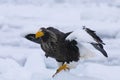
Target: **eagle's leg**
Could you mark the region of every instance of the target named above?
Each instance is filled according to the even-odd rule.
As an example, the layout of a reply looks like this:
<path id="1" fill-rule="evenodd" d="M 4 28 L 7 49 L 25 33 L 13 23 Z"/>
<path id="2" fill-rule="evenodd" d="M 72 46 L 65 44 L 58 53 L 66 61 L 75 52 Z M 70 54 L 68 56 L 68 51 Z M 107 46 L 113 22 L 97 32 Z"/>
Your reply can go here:
<path id="1" fill-rule="evenodd" d="M 63 70 L 67 70 L 68 69 L 69 71 L 69 68 L 67 64 L 63 64 L 63 65 L 59 67 L 56 71 L 56 72 L 53 76 L 53 77 L 58 73 Z"/>

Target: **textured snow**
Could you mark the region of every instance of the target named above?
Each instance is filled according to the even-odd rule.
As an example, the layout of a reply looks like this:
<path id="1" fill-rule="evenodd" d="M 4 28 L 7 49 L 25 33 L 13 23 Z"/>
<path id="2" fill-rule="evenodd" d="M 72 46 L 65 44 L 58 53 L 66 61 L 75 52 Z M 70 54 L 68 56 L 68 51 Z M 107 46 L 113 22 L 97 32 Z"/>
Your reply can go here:
<path id="1" fill-rule="evenodd" d="M 118 0 L 48 0 L 23 0 L 25 1 L 17 0 L 0 0 L 0 80 L 68 80 L 120 80 L 120 75 L 119 77 L 120 71 L 120 53 L 119 55 L 120 49 L 120 15 L 120 1 Z M 90 28 L 96 31 L 96 32 L 103 40 L 105 44 L 106 42 L 105 48 L 109 56 L 107 60 L 100 52 L 95 51 L 96 57 L 90 58 L 92 59 L 81 60 L 79 65 L 74 69 L 69 70 L 71 71 L 63 71 L 58 74 L 53 78 L 52 77 L 52 76 L 55 72 L 57 68 L 57 64 L 55 60 L 50 58 L 48 58 L 48 59 L 44 57 L 44 52 L 40 49 L 40 45 L 37 44 L 29 41 L 23 38 L 24 34 L 29 33 L 34 33 L 39 30 L 40 27 L 46 27 L 50 26 L 53 26 L 64 32 L 67 32 L 75 30 L 82 28 L 82 26 L 85 26 Z M 92 47 L 87 47 L 90 48 Z"/>

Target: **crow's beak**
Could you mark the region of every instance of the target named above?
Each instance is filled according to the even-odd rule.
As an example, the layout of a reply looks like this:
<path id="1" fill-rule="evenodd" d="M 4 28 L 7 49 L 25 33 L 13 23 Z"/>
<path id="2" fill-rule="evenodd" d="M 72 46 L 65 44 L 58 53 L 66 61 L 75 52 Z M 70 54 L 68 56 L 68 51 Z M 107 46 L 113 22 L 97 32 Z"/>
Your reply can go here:
<path id="1" fill-rule="evenodd" d="M 43 36 L 44 36 L 44 32 L 40 31 L 39 31 L 35 34 L 35 38 L 39 38 Z"/>

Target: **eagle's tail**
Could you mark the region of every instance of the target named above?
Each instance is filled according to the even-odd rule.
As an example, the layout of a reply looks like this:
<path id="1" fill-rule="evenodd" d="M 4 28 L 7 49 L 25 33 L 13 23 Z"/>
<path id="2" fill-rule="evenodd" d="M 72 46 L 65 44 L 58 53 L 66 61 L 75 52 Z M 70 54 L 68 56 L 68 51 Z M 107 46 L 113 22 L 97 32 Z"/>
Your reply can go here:
<path id="1" fill-rule="evenodd" d="M 91 43 L 93 46 L 95 48 L 99 51 L 106 57 L 108 57 L 107 53 L 104 49 L 102 44 L 92 43 Z"/>

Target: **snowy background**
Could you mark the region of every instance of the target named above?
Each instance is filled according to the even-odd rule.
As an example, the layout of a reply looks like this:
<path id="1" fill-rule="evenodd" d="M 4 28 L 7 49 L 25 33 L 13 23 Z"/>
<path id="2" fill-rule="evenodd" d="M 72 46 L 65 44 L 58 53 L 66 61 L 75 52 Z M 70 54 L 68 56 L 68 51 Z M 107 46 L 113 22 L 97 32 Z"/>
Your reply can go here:
<path id="1" fill-rule="evenodd" d="M 120 0 L 0 0 L 0 80 L 120 80 Z M 83 27 L 81 26 L 86 26 L 96 31 L 97 31 L 97 33 L 103 40 L 106 43 L 105 48 L 107 52 L 109 57 L 108 59 L 104 58 L 102 54 L 95 51 L 96 53 L 96 57 L 91 59 L 86 60 L 82 60 L 76 69 L 74 69 L 69 72 L 64 72 L 64 71 L 60 73 L 53 78 L 52 79 L 52 75 L 56 72 L 57 66 L 56 61 L 50 58 L 46 59 L 44 56 L 44 52 L 40 49 L 40 45 L 36 44 L 25 39 L 23 37 L 24 34 L 32 32 L 36 32 L 40 27 L 47 27 L 49 26 L 53 26 L 59 29 L 64 32 L 68 32 Z"/>

